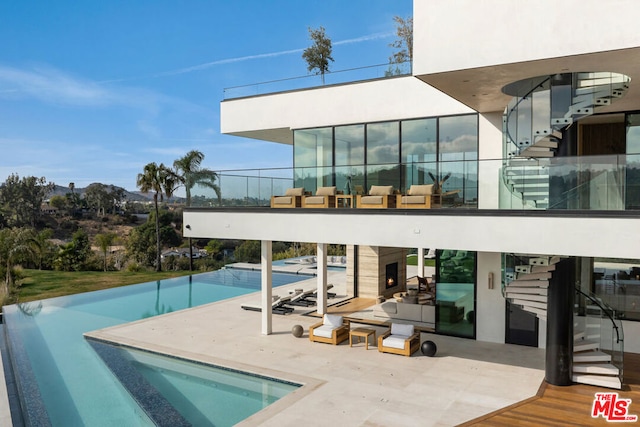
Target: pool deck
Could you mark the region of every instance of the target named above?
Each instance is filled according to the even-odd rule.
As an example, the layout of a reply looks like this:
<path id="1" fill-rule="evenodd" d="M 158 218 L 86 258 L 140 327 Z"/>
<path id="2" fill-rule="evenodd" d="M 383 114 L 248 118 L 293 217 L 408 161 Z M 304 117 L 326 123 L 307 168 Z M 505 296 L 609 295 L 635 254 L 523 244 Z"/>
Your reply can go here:
<path id="1" fill-rule="evenodd" d="M 435 341 L 439 349 L 435 357 L 427 357 L 418 352 L 409 357 L 379 353 L 375 345 L 366 350 L 363 342 L 349 347 L 348 341 L 338 346 L 309 342 L 308 327 L 317 322 L 317 318 L 305 315 L 314 308 L 297 308 L 293 315 L 273 315 L 273 335 L 261 335 L 261 314 L 241 309 L 241 303 L 258 303 L 260 296 L 256 293 L 89 333 L 92 337 L 148 350 L 262 374 L 300 383 L 304 386 L 241 423 L 241 425 L 282 426 L 314 425 L 367 426 L 453 426 L 479 417 L 536 395 L 544 377 L 544 349 L 482 342 L 465 339 L 422 333 L 421 341 L 428 339 Z M 316 278 L 275 289 L 274 294 L 285 294 L 291 289 L 315 287 Z M 339 297 L 347 294 L 337 276 L 330 273 L 328 277 Z M 292 325 L 301 324 L 305 331 L 302 338 L 295 338 L 291 333 Z M 380 334 L 387 328 L 370 325 Z"/>

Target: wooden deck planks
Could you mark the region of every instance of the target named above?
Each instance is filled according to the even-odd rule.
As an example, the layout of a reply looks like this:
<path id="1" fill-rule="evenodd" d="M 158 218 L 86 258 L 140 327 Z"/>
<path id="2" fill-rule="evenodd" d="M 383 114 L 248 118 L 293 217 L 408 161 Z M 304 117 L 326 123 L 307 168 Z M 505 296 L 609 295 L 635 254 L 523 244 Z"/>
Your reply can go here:
<path id="1" fill-rule="evenodd" d="M 600 426 L 609 424 L 602 417 L 595 419 L 590 416 L 594 398 L 596 392 L 610 392 L 615 390 L 580 384 L 564 387 L 555 386 L 546 384 L 542 387 L 538 396 L 463 424 L 461 426 L 537 426 L 563 427 L 568 426 Z M 628 410 L 630 414 L 640 415 L 640 354 L 630 353 L 625 353 L 625 385 L 623 389 L 617 391 L 620 397 L 633 400 Z"/>

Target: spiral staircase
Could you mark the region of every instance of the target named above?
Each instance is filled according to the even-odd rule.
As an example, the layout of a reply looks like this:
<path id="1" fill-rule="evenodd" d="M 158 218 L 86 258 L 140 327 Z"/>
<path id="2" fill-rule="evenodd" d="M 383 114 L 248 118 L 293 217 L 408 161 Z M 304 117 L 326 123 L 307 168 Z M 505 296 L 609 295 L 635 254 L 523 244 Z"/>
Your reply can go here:
<path id="1" fill-rule="evenodd" d="M 615 319 L 615 312 L 596 296 L 587 294 L 576 288 L 576 303 L 574 307 L 573 326 L 574 335 L 573 350 L 572 378 L 574 382 L 618 389 L 622 388 L 623 346 L 623 334 L 621 321 Z M 505 272 L 502 291 L 506 300 L 543 320 L 547 320 L 547 294 L 555 269 L 555 265 L 561 258 L 557 256 L 535 256 L 519 255 L 516 259 L 520 260 L 519 265 L 515 265 L 512 271 Z"/>
<path id="2" fill-rule="evenodd" d="M 549 209 L 549 169 L 552 163 L 552 159 L 562 143 L 563 132 L 579 120 L 594 114 L 598 108 L 609 105 L 625 94 L 629 86 L 630 78 L 622 74 L 606 72 L 585 72 L 544 76 L 519 81 L 505 87 L 502 91 L 514 97 L 505 110 L 503 117 L 503 137 L 505 156 L 502 172 L 503 182 L 512 194 L 523 203 L 519 208 L 534 209 Z"/>

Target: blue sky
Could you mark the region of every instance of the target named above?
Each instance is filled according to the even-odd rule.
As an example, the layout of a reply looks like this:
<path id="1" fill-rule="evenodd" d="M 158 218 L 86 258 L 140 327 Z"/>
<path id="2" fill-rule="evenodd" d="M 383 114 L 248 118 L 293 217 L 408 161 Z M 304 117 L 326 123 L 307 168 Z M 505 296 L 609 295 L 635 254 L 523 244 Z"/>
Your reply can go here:
<path id="1" fill-rule="evenodd" d="M 389 45 L 395 38 L 393 16 L 409 17 L 412 13 L 412 0 L 299 0 L 169 1 L 157 0 L 115 1 L 53 1 L 8 0 L 0 2 L 0 183 L 11 174 L 43 176 L 59 185 L 74 182 L 78 188 L 96 182 L 115 184 L 135 191 L 135 177 L 149 161 L 169 163 L 194 148 L 205 153 L 204 166 L 215 170 L 290 166 L 292 147 L 219 134 L 219 106 L 226 88 L 273 80 L 308 75 L 301 51 L 310 45 L 307 28 L 324 26 L 334 45 L 332 71 L 386 63 L 393 50 Z"/>

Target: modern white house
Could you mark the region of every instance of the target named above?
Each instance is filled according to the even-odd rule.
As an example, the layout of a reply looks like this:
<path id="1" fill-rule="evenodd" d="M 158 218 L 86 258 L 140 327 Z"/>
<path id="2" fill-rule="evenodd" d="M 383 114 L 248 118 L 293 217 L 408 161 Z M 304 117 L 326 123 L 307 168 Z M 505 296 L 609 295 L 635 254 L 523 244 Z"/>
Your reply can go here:
<path id="1" fill-rule="evenodd" d="M 245 179 L 251 189 L 242 197 L 258 201 L 252 206 L 185 209 L 185 237 L 262 240 L 263 307 L 270 306 L 271 242 L 280 241 L 317 243 L 319 312 L 326 311 L 326 245 L 347 245 L 347 286 L 352 297 L 389 297 L 404 289 L 407 251 L 418 249 L 419 273 L 427 250 L 436 248 L 434 332 L 482 341 L 546 347 L 546 380 L 558 386 L 578 382 L 620 388 L 624 352 L 640 353 L 640 183 L 640 31 L 640 3 L 633 0 L 540 0 L 533 2 L 434 0 L 415 1 L 412 73 L 346 83 L 226 99 L 221 104 L 222 133 L 293 146 L 292 168 L 286 171 L 263 171 Z M 273 209 L 267 199 L 295 187 L 314 194 L 319 187 L 336 187 L 346 207 Z M 391 187 L 392 204 L 368 210 L 359 197 L 373 187 Z M 408 202 L 420 186 L 433 184 L 425 191 L 430 202 L 417 208 Z M 234 177 L 221 176 L 222 195 L 229 197 Z M 271 333 L 271 312 L 264 309 L 262 333 Z"/>

